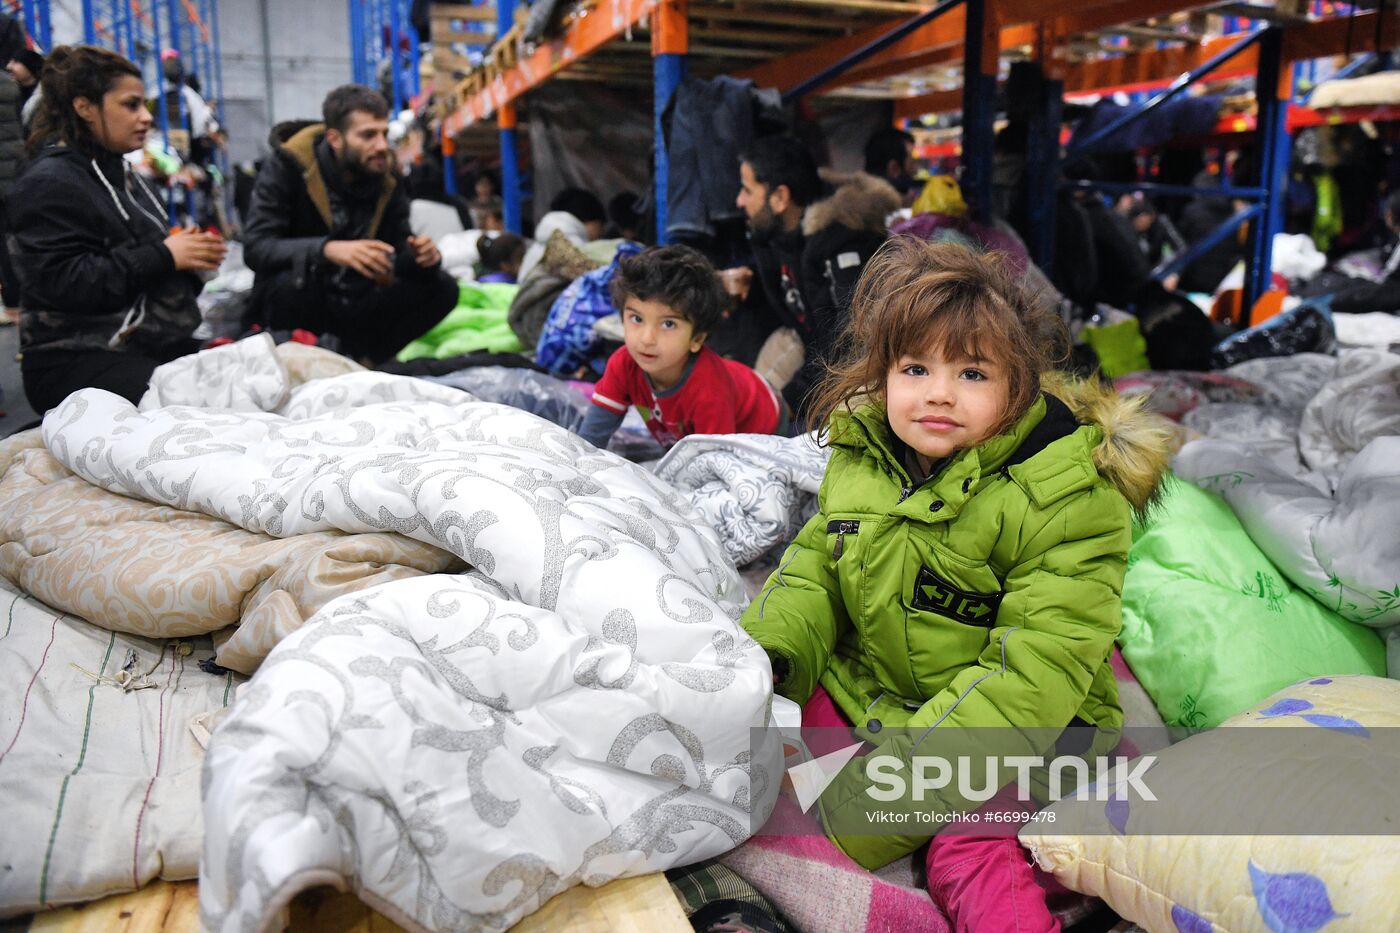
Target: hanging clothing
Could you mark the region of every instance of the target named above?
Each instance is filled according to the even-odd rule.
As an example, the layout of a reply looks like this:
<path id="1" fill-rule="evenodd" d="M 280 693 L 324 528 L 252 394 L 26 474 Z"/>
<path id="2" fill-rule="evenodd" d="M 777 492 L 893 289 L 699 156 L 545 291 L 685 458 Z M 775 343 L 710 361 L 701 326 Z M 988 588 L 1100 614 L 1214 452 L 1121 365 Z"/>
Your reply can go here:
<path id="1" fill-rule="evenodd" d="M 739 160 L 756 135 L 755 128 L 759 119 L 780 124 L 781 117 L 763 118 L 764 111 L 780 112 L 775 90 L 755 90 L 753 82 L 721 75 L 708 81 L 689 77 L 677 89 L 662 120 L 669 123 L 667 187 L 668 237 L 714 236 L 715 222 L 743 216 L 735 201 L 740 187 Z"/>

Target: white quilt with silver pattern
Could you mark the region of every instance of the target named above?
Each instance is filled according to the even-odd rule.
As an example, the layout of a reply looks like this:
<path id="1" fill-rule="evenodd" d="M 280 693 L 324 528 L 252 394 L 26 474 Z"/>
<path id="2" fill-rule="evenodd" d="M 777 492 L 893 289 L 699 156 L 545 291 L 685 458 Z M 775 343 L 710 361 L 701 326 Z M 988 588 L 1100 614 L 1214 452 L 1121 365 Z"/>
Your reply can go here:
<path id="1" fill-rule="evenodd" d="M 168 384 L 159 408 L 141 411 L 101 389 L 77 392 L 44 419 L 44 442 L 71 470 L 114 492 L 215 515 L 248 529 L 285 537 L 315 530 L 393 531 L 451 550 L 473 565 L 468 574 L 397 581 L 333 602 L 275 649 L 212 738 L 203 776 L 205 840 L 200 876 L 201 915 L 206 929 L 265 929 L 296 891 L 315 884 L 344 884 L 407 927 L 503 930 L 563 889 L 701 860 L 737 846 L 771 809 L 780 773 L 780 749 L 765 745 L 751 761 L 750 730 L 768 719 L 772 677 L 765 654 L 737 625 L 743 590 L 714 532 L 675 491 L 642 470 L 530 415 L 415 379 L 360 372 L 296 386 L 276 412 L 234 412 L 175 405 Z"/>

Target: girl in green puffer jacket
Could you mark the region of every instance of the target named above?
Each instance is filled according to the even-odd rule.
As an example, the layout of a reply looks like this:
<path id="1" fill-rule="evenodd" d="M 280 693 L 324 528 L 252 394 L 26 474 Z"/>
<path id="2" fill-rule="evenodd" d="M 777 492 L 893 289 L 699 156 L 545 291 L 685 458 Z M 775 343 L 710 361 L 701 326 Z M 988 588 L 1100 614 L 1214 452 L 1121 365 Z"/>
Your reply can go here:
<path id="1" fill-rule="evenodd" d="M 1109 658 L 1120 623 L 1120 598 L 1134 510 L 1145 509 L 1167 464 L 1169 434 L 1161 421 L 1100 387 L 1046 378 L 1055 354 L 1067 343 L 1059 319 L 1036 310 L 997 259 L 958 245 L 896 238 L 869 262 L 854 295 L 842 363 L 834 366 L 815 407 L 832 453 L 818 507 L 742 620 L 773 661 L 776 691 L 804 705 L 804 725 L 853 726 L 857 735 L 908 766 L 914 754 L 973 758 L 1107 753 L 1123 723 Z M 959 930 L 1057 930 L 1028 860 L 1011 835 L 981 837 L 946 833 L 933 839 L 927 858 L 930 891 Z M 818 800 L 823 824 L 836 845 L 865 868 L 876 868 L 918 847 L 956 815 L 978 810 L 977 796 L 957 793 L 957 781 L 924 796 L 892 836 L 882 816 L 891 810 L 868 791 L 887 791 L 858 758 L 845 767 Z M 997 828 L 1011 831 L 1034 810 L 1004 791 L 980 812 L 998 811 Z M 1076 747 L 1063 730 L 1071 725 L 1093 727 Z M 986 786 L 985 767 L 968 784 Z M 999 785 L 1016 774 L 1003 765 Z"/>

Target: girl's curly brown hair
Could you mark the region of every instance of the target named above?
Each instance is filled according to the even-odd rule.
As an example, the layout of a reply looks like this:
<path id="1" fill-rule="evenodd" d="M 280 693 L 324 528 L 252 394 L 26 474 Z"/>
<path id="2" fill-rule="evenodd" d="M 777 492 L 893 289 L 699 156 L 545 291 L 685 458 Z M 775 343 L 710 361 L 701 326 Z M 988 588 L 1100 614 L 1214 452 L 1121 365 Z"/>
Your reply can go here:
<path id="1" fill-rule="evenodd" d="M 903 355 L 939 351 L 945 356 L 994 361 L 1005 371 L 1008 382 L 1008 403 L 991 434 L 1007 431 L 1030 407 L 1039 393 L 1041 377 L 1067 356 L 1068 336 L 1059 317 L 1037 306 L 1011 275 L 1004 255 L 984 253 L 956 242 L 929 242 L 901 235 L 888 241 L 867 263 L 853 295 L 848 322 L 839 344 L 840 360 L 827 366 L 827 376 L 816 390 L 808 412 L 810 426 L 820 427 L 825 441 L 831 416 L 839 409 L 853 410 L 857 401 L 882 402 L 888 375 Z"/>

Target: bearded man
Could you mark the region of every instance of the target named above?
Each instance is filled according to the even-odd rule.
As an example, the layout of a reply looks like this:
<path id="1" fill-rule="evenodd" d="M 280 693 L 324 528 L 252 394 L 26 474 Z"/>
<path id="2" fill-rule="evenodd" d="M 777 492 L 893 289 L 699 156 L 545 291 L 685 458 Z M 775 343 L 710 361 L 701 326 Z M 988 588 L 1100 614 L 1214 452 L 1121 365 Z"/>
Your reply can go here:
<path id="1" fill-rule="evenodd" d="M 770 308 L 802 341 L 804 359 L 800 369 L 783 388 L 784 399 L 801 419 L 812 390 L 824 375 L 824 364 L 835 352 L 835 341 L 845 326 L 850 300 L 864 265 L 887 238 L 886 217 L 900 207 L 900 196 L 888 182 L 865 173 L 820 175 L 806 147 L 792 135 L 760 137 L 741 158 L 737 206 L 745 212 L 757 277 Z M 721 282 L 730 293 L 745 298 L 753 272 L 732 268 L 721 273 Z M 823 178 L 836 189 L 823 200 Z"/>
<path id="2" fill-rule="evenodd" d="M 412 235 L 409 225 L 409 201 L 396 171 L 388 140 L 388 106 L 382 95 L 363 85 L 345 85 L 332 90 L 323 103 L 323 123 L 281 124 L 272 131 L 273 153 L 265 160 L 254 189 L 244 233 L 246 263 L 256 274 L 247 322 L 273 331 L 299 328 L 338 337 L 340 352 L 373 367 L 384 361 L 439 322 L 457 304 L 458 284 L 441 269 L 441 255 L 430 237 Z"/>

